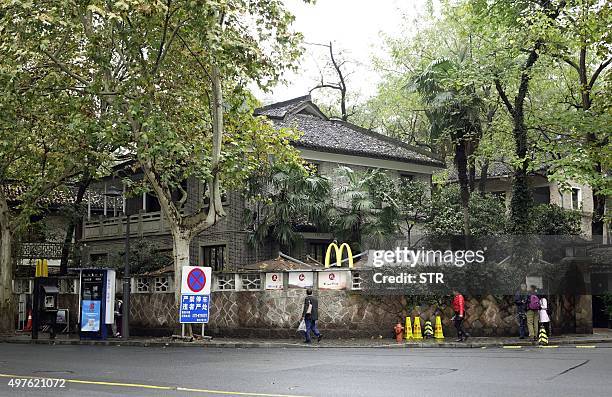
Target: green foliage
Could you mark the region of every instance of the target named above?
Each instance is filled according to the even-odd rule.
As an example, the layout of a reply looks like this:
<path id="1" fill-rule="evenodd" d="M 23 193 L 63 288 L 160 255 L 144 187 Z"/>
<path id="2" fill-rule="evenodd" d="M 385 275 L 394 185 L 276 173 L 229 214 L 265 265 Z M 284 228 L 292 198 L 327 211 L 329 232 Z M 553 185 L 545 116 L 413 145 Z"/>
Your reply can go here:
<path id="1" fill-rule="evenodd" d="M 298 164 L 276 164 L 269 173 L 251 179 L 247 196 L 249 204 L 245 210 L 245 216 L 247 228 L 253 230 L 251 237 L 251 244 L 262 244 L 272 240 L 279 243 L 281 247 L 291 249 L 297 242 L 301 241 L 301 237 L 297 230 L 299 226 L 310 225 L 324 230 L 328 227 L 331 202 L 331 187 L 328 179 L 318 175 L 313 171 Z"/>
<path id="2" fill-rule="evenodd" d="M 533 234 L 542 235 L 579 235 L 581 232 L 581 215 L 579 211 L 569 210 L 565 209 L 553 204 L 542 204 L 534 207 L 533 214 Z"/>
<path id="3" fill-rule="evenodd" d="M 608 315 L 611 320 L 612 318 L 612 293 L 607 293 L 602 296 L 605 306 L 604 310 Z"/>
<path id="4" fill-rule="evenodd" d="M 427 234 L 433 238 L 446 238 L 463 234 L 459 190 L 457 185 L 445 185 L 432 192 L 432 204 L 429 218 L 425 225 Z M 505 232 L 506 218 L 506 210 L 504 204 L 500 199 L 488 194 L 484 196 L 473 194 L 470 200 L 469 209 L 471 234 L 476 238 L 500 235 Z"/>
<path id="5" fill-rule="evenodd" d="M 130 258 L 129 256 L 131 271 L 134 274 L 141 274 L 158 270 L 173 264 L 172 252 L 168 251 L 160 251 L 157 244 L 148 239 L 140 238 L 130 242 Z M 102 266 L 116 269 L 121 274 L 125 265 L 125 259 L 124 252 L 112 252 L 106 259 L 101 259 L 93 264 L 95 266 Z"/>
<path id="6" fill-rule="evenodd" d="M 348 167 L 342 166 L 337 169 L 337 187 L 334 192 L 334 204 L 333 227 L 337 236 L 343 240 L 351 242 L 356 251 L 360 249 L 363 236 L 378 242 L 386 236 L 398 233 L 395 208 L 389 204 L 391 200 L 390 190 L 391 182 L 383 170 L 373 169 L 361 172 L 355 171 Z"/>

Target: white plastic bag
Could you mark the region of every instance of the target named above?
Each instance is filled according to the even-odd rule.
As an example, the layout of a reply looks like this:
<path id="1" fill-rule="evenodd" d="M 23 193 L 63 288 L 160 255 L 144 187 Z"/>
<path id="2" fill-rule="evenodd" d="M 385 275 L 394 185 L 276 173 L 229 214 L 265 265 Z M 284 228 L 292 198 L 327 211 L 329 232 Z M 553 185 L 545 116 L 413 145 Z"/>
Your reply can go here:
<path id="1" fill-rule="evenodd" d="M 305 321 L 306 320 L 302 319 L 298 327 L 297 332 L 305 332 L 306 330 L 306 326 Z"/>

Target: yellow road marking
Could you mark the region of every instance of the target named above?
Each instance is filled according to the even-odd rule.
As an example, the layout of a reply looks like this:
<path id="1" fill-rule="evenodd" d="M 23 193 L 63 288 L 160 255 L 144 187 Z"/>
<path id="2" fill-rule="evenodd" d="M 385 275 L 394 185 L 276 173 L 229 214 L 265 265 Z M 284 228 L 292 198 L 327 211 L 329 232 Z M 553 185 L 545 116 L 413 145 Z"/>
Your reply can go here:
<path id="1" fill-rule="evenodd" d="M 189 388 L 177 387 L 176 390 L 180 391 L 197 392 L 202 393 L 217 394 L 232 395 L 247 396 L 270 397 L 306 397 L 308 396 L 286 395 L 274 394 L 258 393 L 240 392 L 236 392 L 213 390 L 201 389 Z"/>
<path id="2" fill-rule="evenodd" d="M 523 347 L 521 346 L 503 346 L 504 349 L 520 349 Z"/>
<path id="3" fill-rule="evenodd" d="M 579 348 L 594 348 L 597 346 L 593 345 L 577 345 L 574 347 Z"/>
<path id="4" fill-rule="evenodd" d="M 15 378 L 38 379 L 65 379 L 66 383 L 87 384 L 116 387 L 127 387 L 148 389 L 185 391 L 206 394 L 213 394 L 228 395 L 243 396 L 266 397 L 309 397 L 307 396 L 291 395 L 248 392 L 241 392 L 217 390 L 190 388 L 153 385 L 144 384 L 128 383 L 84 380 L 61 378 L 8 374 L 0 374 L 0 378 Z"/>

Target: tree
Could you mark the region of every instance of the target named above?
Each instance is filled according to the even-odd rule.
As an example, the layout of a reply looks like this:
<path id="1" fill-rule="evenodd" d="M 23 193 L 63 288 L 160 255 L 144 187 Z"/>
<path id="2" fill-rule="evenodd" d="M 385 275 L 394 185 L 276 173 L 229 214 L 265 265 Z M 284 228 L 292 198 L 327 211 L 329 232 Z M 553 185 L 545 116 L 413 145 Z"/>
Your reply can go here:
<path id="1" fill-rule="evenodd" d="M 331 204 L 330 194 L 331 188 L 329 180 L 325 177 L 317 175 L 313 170 L 306 169 L 299 164 L 280 164 L 273 167 L 270 172 L 250 181 L 247 196 L 251 204 L 247 209 L 245 215 L 248 228 L 253 230 L 254 244 L 262 244 L 272 240 L 280 245 L 281 249 L 289 252 L 301 239 L 297 226 L 312 225 L 323 231 L 329 227 L 329 216 Z"/>
<path id="2" fill-rule="evenodd" d="M 443 185 L 432 192 L 431 207 L 425 226 L 426 234 L 435 241 L 448 239 L 461 234 L 463 221 L 461 214 L 460 192 L 456 185 Z M 506 220 L 504 202 L 486 193 L 484 196 L 474 194 L 469 201 L 469 211 L 470 229 L 474 238 L 489 237 L 504 234 L 506 225 Z"/>
<path id="3" fill-rule="evenodd" d="M 298 43 L 301 38 L 289 29 L 293 18 L 278 0 L 252 2 L 241 0 L 195 2 L 136 0 L 128 2 L 63 3 L 52 7 L 41 3 L 16 2 L 10 5 L 11 20 L 7 25 L 22 47 L 45 56 L 45 62 L 37 66 L 70 80 L 63 88 L 86 95 L 101 103 L 113 117 L 116 128 L 104 137 L 130 151 L 158 199 L 171 228 L 175 274 L 175 290 L 178 299 L 182 267 L 189 264 L 189 245 L 194 236 L 213 225 L 225 215 L 221 200 L 222 187 L 229 190 L 237 186 L 255 169 L 269 166 L 271 157 L 280 162 L 296 160 L 297 152 L 289 146 L 294 134 L 285 130 L 275 130 L 266 120 L 252 116 L 254 102 L 244 87 L 251 81 L 265 89 L 277 80 L 282 70 L 290 67 L 300 54 Z M 180 184 L 189 177 L 206 182 L 208 205 L 189 209 L 184 207 L 188 197 Z M 182 192 L 181 200 L 172 200 L 173 192 Z"/>
<path id="4" fill-rule="evenodd" d="M 361 172 L 357 172 L 346 166 L 340 166 L 337 171 L 340 182 L 334 192 L 334 203 L 333 226 L 337 235 L 354 244 L 353 248 L 361 249 L 364 237 L 377 241 L 381 241 L 385 237 L 399 232 L 395 207 L 388 204 L 391 199 L 390 186 L 391 182 L 385 172 L 379 169 L 373 169 Z"/>
<path id="5" fill-rule="evenodd" d="M 528 130 L 526 123 L 526 113 L 525 106 L 536 63 L 549 40 L 547 29 L 554 24 L 564 5 L 564 1 L 539 0 L 513 3 L 497 2 L 492 5 L 483 0 L 475 0 L 470 2 L 473 27 L 476 34 L 485 35 L 490 39 L 489 44 L 490 53 L 494 54 L 493 60 L 485 66 L 495 85 L 496 90 L 512 121 L 512 134 L 515 146 L 516 163 L 513 181 L 513 191 L 510 209 L 511 231 L 516 234 L 527 234 L 529 230 L 530 211 L 533 203 L 527 179 L 530 164 Z M 508 93 L 510 89 L 514 89 L 514 95 Z"/>
<path id="6" fill-rule="evenodd" d="M 333 44 L 330 40 L 329 45 L 319 44 L 314 44 L 317 45 L 327 47 L 329 50 L 329 57 L 330 67 L 337 78 L 337 82 L 329 82 L 325 81 L 324 72 L 321 70 L 320 83 L 311 89 L 310 93 L 316 90 L 325 89 L 333 90 L 339 92 L 340 98 L 339 102 L 340 106 L 340 119 L 344 121 L 348 121 L 348 119 L 354 112 L 349 112 L 347 105 L 348 96 L 347 81 L 348 77 L 353 73 L 345 71 L 345 66 L 348 62 L 347 59 L 337 59 L 339 55 L 334 53 Z M 333 105 L 332 108 L 336 108 Z"/>
<path id="7" fill-rule="evenodd" d="M 93 104 L 84 98 L 66 91 L 56 91 L 55 87 L 66 83 L 62 76 L 37 69 L 36 64 L 40 59 L 19 47 L 18 43 L 11 40 L 4 40 L 7 20 L 2 17 L 0 24 L 3 40 L 0 51 L 0 143 L 0 333 L 13 331 L 14 327 L 14 306 L 12 290 L 12 281 L 14 277 L 14 261 L 13 245 L 30 222 L 31 217 L 42 210 L 43 201 L 69 179 L 87 170 L 91 164 L 97 164 L 104 160 L 104 153 L 92 151 L 90 143 L 93 136 L 101 132 L 105 127 L 89 117 Z M 10 190 L 18 192 L 16 197 L 10 194 Z"/>
<path id="8" fill-rule="evenodd" d="M 605 171 L 612 168 L 609 150 L 609 126 L 611 121 L 609 88 L 603 82 L 612 62 L 612 35 L 609 28 L 612 23 L 612 5 L 608 2 L 601 2 L 590 0 L 570 0 L 559 16 L 559 22 L 555 27 L 552 43 L 545 49 L 545 54 L 557 61 L 557 73 L 568 77 L 562 80 L 554 88 L 555 93 L 544 109 L 549 110 L 540 117 L 542 126 L 540 128 L 544 141 L 540 147 L 549 157 L 551 179 L 556 180 L 562 183 L 572 178 L 591 184 L 593 190 L 593 209 L 592 231 L 593 235 L 602 235 L 605 210 L 605 198 L 612 193 L 611 183 Z"/>
<path id="9" fill-rule="evenodd" d="M 423 98 L 427 109 L 425 113 L 428 118 L 433 135 L 440 136 L 448 133 L 454 149 L 454 160 L 457 171 L 461 195 L 461 202 L 463 217 L 463 235 L 470 236 L 469 223 L 469 213 L 470 187 L 468 175 L 468 166 L 469 158 L 474 152 L 482 133 L 480 122 L 480 101 L 472 86 L 461 86 L 452 81 L 453 70 L 460 66 L 446 59 L 442 59 L 433 62 L 422 71 L 414 76 L 411 89 L 417 91 Z"/>

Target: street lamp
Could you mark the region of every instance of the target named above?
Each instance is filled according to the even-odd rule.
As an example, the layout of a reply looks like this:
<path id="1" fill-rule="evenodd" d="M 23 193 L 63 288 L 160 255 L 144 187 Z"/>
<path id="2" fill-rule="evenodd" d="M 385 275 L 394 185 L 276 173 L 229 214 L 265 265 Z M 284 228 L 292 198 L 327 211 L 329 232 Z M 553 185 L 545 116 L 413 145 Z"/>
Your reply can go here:
<path id="1" fill-rule="evenodd" d="M 121 329 L 121 335 L 124 340 L 129 338 L 129 328 L 130 306 L 130 264 L 129 260 L 130 246 L 130 216 L 127 205 L 125 206 L 126 218 L 125 251 L 125 260 L 123 276 L 123 303 L 122 312 L 123 310 Z M 123 195 L 123 192 L 114 186 L 111 186 L 105 193 L 106 196 L 115 198 Z"/>

